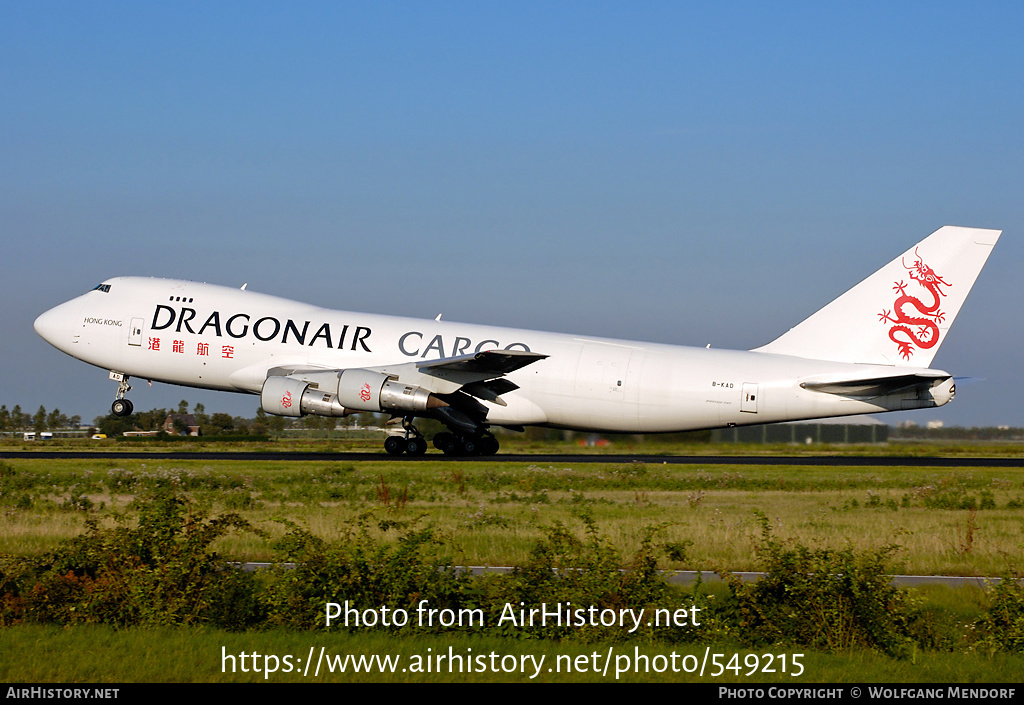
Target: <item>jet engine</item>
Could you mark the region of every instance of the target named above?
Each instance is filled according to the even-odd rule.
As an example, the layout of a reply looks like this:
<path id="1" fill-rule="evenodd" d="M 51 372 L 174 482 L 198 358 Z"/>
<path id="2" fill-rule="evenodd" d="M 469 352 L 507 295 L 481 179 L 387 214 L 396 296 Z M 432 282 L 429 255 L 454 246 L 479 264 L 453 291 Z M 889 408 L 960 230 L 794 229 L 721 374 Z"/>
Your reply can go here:
<path id="1" fill-rule="evenodd" d="M 261 405 L 267 413 L 285 416 L 300 416 L 311 414 L 326 416 L 343 416 L 361 411 L 378 412 L 384 411 L 417 412 L 448 406 L 425 388 L 399 382 L 389 375 L 367 369 L 350 369 L 348 370 L 304 373 L 300 376 L 270 376 L 264 383 L 261 393 Z"/>

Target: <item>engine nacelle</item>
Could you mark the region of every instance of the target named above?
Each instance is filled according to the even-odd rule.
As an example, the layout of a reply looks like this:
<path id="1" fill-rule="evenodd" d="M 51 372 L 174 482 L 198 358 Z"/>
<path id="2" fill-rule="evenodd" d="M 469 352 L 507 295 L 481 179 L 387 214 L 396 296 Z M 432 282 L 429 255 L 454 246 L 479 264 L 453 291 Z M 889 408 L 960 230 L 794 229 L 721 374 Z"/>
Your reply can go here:
<path id="1" fill-rule="evenodd" d="M 393 381 L 390 376 L 370 370 L 360 369 L 342 370 L 338 376 L 337 391 L 338 399 L 346 408 L 362 411 L 378 412 L 387 410 L 408 411 L 422 411 L 447 405 L 427 390 L 420 387 Z"/>
<path id="2" fill-rule="evenodd" d="M 390 376 L 367 369 L 352 369 L 339 372 L 316 372 L 304 374 L 302 378 L 291 376 L 270 376 L 264 383 L 261 393 L 261 404 L 265 412 L 277 415 L 298 417 L 308 414 L 327 416 L 343 416 L 357 412 L 405 411 L 420 412 L 448 405 L 424 388 L 394 381 Z"/>
<path id="3" fill-rule="evenodd" d="M 345 416 L 349 412 L 338 402 L 336 394 L 318 389 L 316 385 L 304 380 L 292 377 L 273 376 L 266 380 L 261 391 L 261 405 L 265 412 L 277 415 L 298 417 L 310 414 L 325 416 Z"/>
<path id="4" fill-rule="evenodd" d="M 309 386 L 308 382 L 289 377 L 274 376 L 269 378 L 264 382 L 261 392 L 261 407 L 268 413 L 285 416 L 301 416 L 301 398 Z"/>

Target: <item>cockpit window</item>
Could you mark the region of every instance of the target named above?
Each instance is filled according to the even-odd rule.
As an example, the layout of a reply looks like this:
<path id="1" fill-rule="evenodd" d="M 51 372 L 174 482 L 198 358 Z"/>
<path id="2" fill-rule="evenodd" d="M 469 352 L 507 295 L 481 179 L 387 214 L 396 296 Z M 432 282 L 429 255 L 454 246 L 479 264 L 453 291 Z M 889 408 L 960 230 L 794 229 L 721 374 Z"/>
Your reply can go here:
<path id="1" fill-rule="evenodd" d="M 94 287 L 93 291 L 101 291 L 105 293 L 109 293 L 111 286 L 110 284 L 101 284 Z"/>

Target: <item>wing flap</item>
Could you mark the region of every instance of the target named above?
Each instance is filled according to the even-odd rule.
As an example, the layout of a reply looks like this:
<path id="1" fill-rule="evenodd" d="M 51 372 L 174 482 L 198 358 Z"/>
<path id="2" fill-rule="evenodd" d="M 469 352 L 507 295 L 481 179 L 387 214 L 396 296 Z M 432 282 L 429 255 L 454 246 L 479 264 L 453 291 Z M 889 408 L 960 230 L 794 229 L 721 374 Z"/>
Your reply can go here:
<path id="1" fill-rule="evenodd" d="M 499 397 L 503 394 L 518 389 L 518 385 L 504 378 L 505 375 L 549 356 L 537 353 L 515 350 L 495 351 L 485 351 L 456 357 L 373 367 L 357 368 L 365 373 L 377 373 L 397 382 L 423 389 L 431 394 L 444 396 L 464 393 L 465 404 L 469 404 L 469 396 L 503 406 L 507 403 Z M 356 369 L 331 369 L 307 365 L 275 366 L 267 370 L 264 377 L 290 376 L 305 380 L 315 385 L 337 383 L 337 378 L 346 372 L 357 373 Z"/>
<path id="2" fill-rule="evenodd" d="M 501 395 L 519 388 L 516 384 L 506 379 L 501 378 L 484 382 L 476 382 L 468 384 L 462 387 L 462 391 L 478 398 L 495 403 L 501 406 L 507 406 L 507 404 L 501 397 Z"/>
<path id="3" fill-rule="evenodd" d="M 416 362 L 417 369 L 426 374 L 430 374 L 440 371 L 488 375 L 482 379 L 499 377 L 519 369 L 549 356 L 542 354 L 526 351 L 514 350 L 491 350 L 455 357 L 445 358 L 438 360 Z"/>

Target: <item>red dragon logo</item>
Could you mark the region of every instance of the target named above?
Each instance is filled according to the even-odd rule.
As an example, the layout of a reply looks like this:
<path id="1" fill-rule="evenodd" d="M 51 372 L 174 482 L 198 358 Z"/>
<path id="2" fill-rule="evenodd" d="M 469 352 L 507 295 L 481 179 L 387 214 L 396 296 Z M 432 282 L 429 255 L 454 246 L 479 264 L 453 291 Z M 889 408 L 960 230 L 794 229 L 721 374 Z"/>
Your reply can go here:
<path id="1" fill-rule="evenodd" d="M 921 287 L 930 292 L 932 300 L 928 303 L 906 292 L 907 284 L 902 281 L 895 282 L 893 288 L 899 295 L 894 302 L 892 311 L 884 309 L 879 315 L 880 322 L 896 324 L 889 329 L 889 338 L 897 344 L 900 355 L 907 361 L 913 354 L 916 346 L 922 349 L 930 349 L 938 343 L 940 334 L 938 324 L 944 322 L 945 314 L 939 310 L 940 299 L 946 295 L 939 286 L 951 286 L 922 261 L 915 247 L 915 254 L 918 258 L 913 266 L 907 266 L 904 260 L 903 265 L 908 271 L 910 278 L 917 281 Z M 911 307 L 917 311 L 906 312 L 905 307 Z"/>
<path id="2" fill-rule="evenodd" d="M 361 390 L 359 394 L 360 399 L 365 402 L 370 401 L 371 397 L 371 393 L 370 384 L 364 383 Z"/>
<path id="3" fill-rule="evenodd" d="M 282 397 L 282 406 L 287 409 L 292 406 L 292 396 L 290 391 L 286 391 Z"/>

